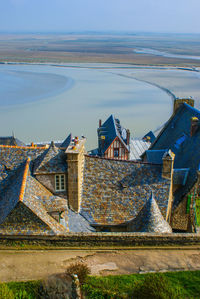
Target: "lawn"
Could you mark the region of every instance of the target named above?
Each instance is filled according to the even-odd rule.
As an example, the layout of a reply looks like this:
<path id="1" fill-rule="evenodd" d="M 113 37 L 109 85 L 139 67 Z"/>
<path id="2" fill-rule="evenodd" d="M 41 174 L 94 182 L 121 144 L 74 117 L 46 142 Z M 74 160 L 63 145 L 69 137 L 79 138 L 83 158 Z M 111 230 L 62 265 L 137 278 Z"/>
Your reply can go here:
<path id="1" fill-rule="evenodd" d="M 174 272 L 143 274 L 138 274 L 110 276 L 100 277 L 102 276 L 89 276 L 82 287 L 86 295 L 85 299 L 113 299 L 146 298 L 150 299 L 152 298 L 156 299 L 191 298 L 200 298 L 200 271 L 183 271 L 181 272 Z M 27 282 L 12 282 L 0 284 L 0 299 L 4 298 L 11 299 L 33 299 L 38 298 L 38 289 L 40 285 L 40 281 L 29 281 Z"/>

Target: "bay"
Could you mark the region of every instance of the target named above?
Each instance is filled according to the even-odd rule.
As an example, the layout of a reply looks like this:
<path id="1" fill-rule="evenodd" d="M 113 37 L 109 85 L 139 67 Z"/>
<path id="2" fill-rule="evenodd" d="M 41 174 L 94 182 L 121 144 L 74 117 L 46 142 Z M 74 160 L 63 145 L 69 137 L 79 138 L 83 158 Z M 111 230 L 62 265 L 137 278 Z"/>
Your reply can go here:
<path id="1" fill-rule="evenodd" d="M 162 89 L 143 80 L 137 80 L 137 67 L 129 65 L 93 64 L 46 65 L 0 64 L 0 136 L 11 135 L 13 131 L 15 136 L 27 143 L 32 142 L 38 142 L 56 140 L 63 140 L 70 132 L 74 135 L 83 135 L 87 137 L 87 150 L 96 147 L 97 143 L 97 128 L 99 119 L 105 120 L 111 114 L 120 119 L 123 126 L 130 129 L 132 137 L 143 136 L 148 130 L 154 130 L 160 126 L 168 119 L 172 112 L 172 97 Z M 139 68 L 141 72 L 145 73 L 145 68 Z M 169 82 L 170 74 L 168 71 L 167 76 Z M 155 73 L 157 70 L 150 70 Z"/>

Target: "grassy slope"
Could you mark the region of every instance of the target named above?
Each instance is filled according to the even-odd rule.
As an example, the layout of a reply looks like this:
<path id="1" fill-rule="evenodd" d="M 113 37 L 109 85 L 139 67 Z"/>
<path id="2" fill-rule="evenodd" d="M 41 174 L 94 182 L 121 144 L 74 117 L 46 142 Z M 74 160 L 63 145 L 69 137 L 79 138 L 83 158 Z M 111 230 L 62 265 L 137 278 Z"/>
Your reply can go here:
<path id="1" fill-rule="evenodd" d="M 87 281 L 83 287 L 86 292 L 87 290 L 88 296 L 85 298 L 94 299 L 113 298 L 117 299 L 124 298 L 131 298 L 131 296 L 135 283 L 139 281 L 144 280 L 146 274 L 133 274 L 131 275 L 124 275 L 110 276 L 100 277 L 90 276 Z M 179 298 L 200 298 L 200 271 L 187 271 L 183 272 L 168 272 L 163 274 L 169 282 L 172 288 L 179 288 L 181 293 Z M 40 281 L 30 281 L 26 282 L 11 282 L 7 283 L 8 288 L 13 292 L 15 298 L 32 299 L 37 298 L 37 293 Z M 155 274 L 151 273 L 152 281 Z"/>
<path id="2" fill-rule="evenodd" d="M 146 274 L 134 274 L 130 275 L 109 276 L 105 277 L 89 277 L 87 284 L 84 285 L 84 289 L 88 292 L 88 298 L 96 299 L 105 298 L 130 298 L 135 283 L 140 280 L 144 280 Z M 170 272 L 162 274 L 169 280 L 169 282 L 172 288 L 179 288 L 181 293 L 180 298 L 200 298 L 200 271 L 195 271 L 193 272 L 187 271 L 183 272 Z M 152 279 L 156 275 L 152 273 Z"/>

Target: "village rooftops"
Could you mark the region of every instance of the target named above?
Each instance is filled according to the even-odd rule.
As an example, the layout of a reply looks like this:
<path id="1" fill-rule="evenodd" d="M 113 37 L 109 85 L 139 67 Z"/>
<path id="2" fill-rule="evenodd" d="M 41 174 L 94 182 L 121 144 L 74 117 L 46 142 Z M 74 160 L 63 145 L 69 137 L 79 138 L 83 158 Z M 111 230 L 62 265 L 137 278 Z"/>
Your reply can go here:
<path id="1" fill-rule="evenodd" d="M 129 161 L 120 161 L 89 156 L 85 156 L 85 162 L 83 178 L 83 188 L 80 212 L 82 216 L 88 220 L 90 224 L 94 226 L 105 225 L 105 226 L 122 225 L 135 218 L 144 205 L 144 204 L 149 196 L 149 190 L 153 190 L 155 198 L 163 216 L 166 220 L 169 201 L 170 191 L 170 180 L 162 178 L 161 173 L 162 167 L 159 165 L 154 165 L 146 163 L 133 162 Z"/>
<path id="2" fill-rule="evenodd" d="M 20 146 L 25 146 L 25 144 L 17 138 L 13 137 L 15 136 L 10 136 L 2 137 L 1 135 L 0 140 L 0 145 L 5 145 Z"/>

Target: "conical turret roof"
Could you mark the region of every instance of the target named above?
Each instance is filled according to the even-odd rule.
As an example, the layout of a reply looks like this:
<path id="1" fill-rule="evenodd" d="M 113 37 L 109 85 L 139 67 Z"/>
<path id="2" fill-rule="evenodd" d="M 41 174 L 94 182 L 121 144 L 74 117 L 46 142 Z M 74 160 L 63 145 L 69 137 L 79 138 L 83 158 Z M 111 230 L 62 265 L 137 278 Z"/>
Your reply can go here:
<path id="1" fill-rule="evenodd" d="M 142 232 L 163 233 L 169 233 L 173 232 L 168 222 L 164 220 L 164 219 L 153 195 L 153 193 L 152 192 L 149 198 L 144 205 L 134 220 L 130 222 L 129 227 L 130 231 Z"/>

